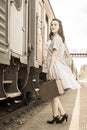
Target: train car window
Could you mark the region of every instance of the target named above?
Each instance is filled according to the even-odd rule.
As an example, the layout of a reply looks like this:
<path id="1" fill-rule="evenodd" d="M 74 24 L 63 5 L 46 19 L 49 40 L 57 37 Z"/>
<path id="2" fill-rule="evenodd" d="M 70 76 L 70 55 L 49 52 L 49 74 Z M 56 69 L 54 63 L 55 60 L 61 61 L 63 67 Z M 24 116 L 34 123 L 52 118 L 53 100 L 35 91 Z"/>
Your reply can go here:
<path id="1" fill-rule="evenodd" d="M 14 4 L 17 10 L 20 11 L 22 6 L 22 0 L 14 0 Z"/>

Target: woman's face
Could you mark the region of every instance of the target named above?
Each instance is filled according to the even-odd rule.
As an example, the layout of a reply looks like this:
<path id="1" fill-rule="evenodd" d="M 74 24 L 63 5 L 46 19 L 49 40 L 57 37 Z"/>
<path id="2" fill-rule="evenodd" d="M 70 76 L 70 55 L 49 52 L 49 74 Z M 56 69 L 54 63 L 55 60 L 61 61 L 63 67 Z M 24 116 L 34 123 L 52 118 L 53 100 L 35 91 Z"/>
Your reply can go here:
<path id="1" fill-rule="evenodd" d="M 58 34 L 59 26 L 59 22 L 55 20 L 53 20 L 50 27 L 51 32 L 55 34 Z"/>

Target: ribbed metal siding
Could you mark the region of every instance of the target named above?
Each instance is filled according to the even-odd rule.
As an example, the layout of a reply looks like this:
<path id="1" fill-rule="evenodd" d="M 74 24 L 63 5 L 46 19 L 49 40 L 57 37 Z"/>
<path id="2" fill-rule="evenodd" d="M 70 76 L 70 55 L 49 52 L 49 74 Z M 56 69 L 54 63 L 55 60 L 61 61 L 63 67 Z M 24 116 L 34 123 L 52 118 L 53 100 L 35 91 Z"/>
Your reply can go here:
<path id="1" fill-rule="evenodd" d="M 7 41 L 8 33 L 7 31 L 8 27 L 8 22 L 7 24 L 8 18 L 7 20 L 8 16 L 7 17 L 8 13 L 7 15 L 8 9 L 8 5 L 7 7 L 8 3 L 8 0 L 0 0 L 0 48 L 5 49 L 8 45 Z"/>

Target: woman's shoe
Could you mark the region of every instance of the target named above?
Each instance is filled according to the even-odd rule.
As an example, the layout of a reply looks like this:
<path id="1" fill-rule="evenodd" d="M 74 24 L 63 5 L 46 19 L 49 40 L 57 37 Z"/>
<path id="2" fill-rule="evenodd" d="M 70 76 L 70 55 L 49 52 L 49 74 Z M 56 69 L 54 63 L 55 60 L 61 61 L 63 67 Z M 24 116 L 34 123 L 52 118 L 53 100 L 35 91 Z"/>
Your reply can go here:
<path id="1" fill-rule="evenodd" d="M 56 121 L 57 125 L 59 123 L 63 123 L 65 120 L 67 123 L 68 119 L 68 116 L 66 112 L 63 116 L 62 114 L 60 119 L 59 117 L 59 120 Z"/>
<path id="2" fill-rule="evenodd" d="M 58 116 L 52 118 L 54 119 L 50 121 L 47 121 L 48 124 L 52 124 L 58 121 L 60 117 Z"/>

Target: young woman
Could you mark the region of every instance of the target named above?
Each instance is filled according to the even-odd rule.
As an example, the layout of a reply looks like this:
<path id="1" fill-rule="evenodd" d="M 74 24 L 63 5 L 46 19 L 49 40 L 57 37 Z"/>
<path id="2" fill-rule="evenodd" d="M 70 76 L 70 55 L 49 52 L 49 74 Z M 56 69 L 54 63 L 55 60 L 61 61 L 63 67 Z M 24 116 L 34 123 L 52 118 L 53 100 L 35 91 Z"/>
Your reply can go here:
<path id="1" fill-rule="evenodd" d="M 62 82 L 64 89 L 68 89 L 69 88 L 73 89 L 80 88 L 80 86 L 76 80 L 75 79 L 75 78 L 70 69 L 66 63 L 64 59 L 64 46 L 65 38 L 63 32 L 62 24 L 60 20 L 56 19 L 53 19 L 50 26 L 50 38 L 51 42 L 48 48 L 48 53 L 47 57 L 48 69 L 47 79 L 56 79 L 57 85 L 61 86 L 61 82 Z M 55 122 L 58 123 L 62 123 L 66 120 L 67 122 L 68 116 L 63 107 L 58 97 L 56 97 L 52 99 L 51 104 L 52 102 L 52 107 L 53 119 L 51 121 L 47 121 L 47 123 L 52 124 Z"/>

